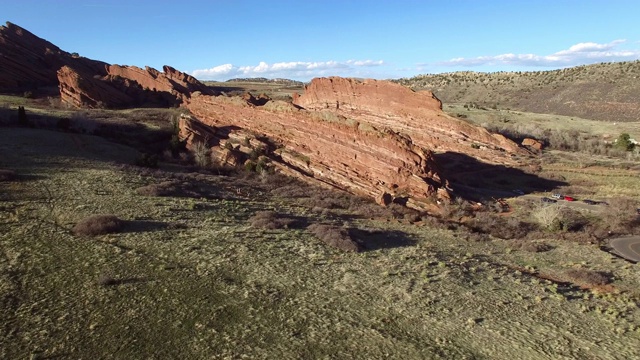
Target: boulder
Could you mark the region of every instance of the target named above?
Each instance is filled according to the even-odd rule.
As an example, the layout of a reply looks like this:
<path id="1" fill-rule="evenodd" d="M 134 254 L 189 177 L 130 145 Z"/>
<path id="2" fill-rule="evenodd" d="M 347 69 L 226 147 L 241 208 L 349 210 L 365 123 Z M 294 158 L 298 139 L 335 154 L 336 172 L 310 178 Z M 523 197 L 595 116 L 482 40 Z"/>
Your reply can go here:
<path id="1" fill-rule="evenodd" d="M 542 150 L 543 148 L 543 144 L 537 140 L 529 138 L 525 138 L 522 142 L 521 144 L 524 146 L 526 146 L 536 150 Z"/>

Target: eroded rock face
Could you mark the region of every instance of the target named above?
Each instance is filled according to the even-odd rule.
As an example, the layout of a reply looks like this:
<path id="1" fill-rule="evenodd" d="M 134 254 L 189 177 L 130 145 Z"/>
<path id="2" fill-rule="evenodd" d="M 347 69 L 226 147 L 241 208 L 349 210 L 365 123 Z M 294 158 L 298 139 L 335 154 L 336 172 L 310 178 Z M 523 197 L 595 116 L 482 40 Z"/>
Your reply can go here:
<path id="1" fill-rule="evenodd" d="M 133 66 L 105 65 L 105 71 L 106 75 L 102 76 L 87 72 L 82 72 L 68 66 L 64 67 L 58 71 L 58 80 L 60 88 L 61 98 L 64 102 L 77 107 L 99 107 L 118 108 L 145 105 L 150 105 L 167 107 L 176 106 L 189 97 L 192 91 L 198 91 L 204 94 L 213 94 L 211 90 L 190 76 L 182 73 L 170 67 L 164 67 L 169 72 L 163 73 L 148 67 L 144 69 Z"/>
<path id="2" fill-rule="evenodd" d="M 409 137 L 417 145 L 439 152 L 453 152 L 467 154 L 491 163 L 512 164 L 509 154 L 528 155 L 527 151 L 501 135 L 489 133 L 486 129 L 478 127 L 459 119 L 449 116 L 442 111 L 442 103 L 429 91 L 414 91 L 401 85 L 387 81 L 346 79 L 337 77 L 313 79 L 302 95 L 294 97 L 294 104 L 311 111 L 325 113 L 337 118 L 342 118 L 349 122 L 358 122 L 363 126 L 378 129 L 390 128 Z"/>
<path id="3" fill-rule="evenodd" d="M 339 188 L 354 193 L 376 198 L 387 192 L 387 204 L 390 198 L 414 198 L 424 200 L 436 196 L 438 189 L 445 189 L 447 183 L 441 178 L 431 151 L 414 144 L 411 139 L 401 135 L 390 129 L 375 132 L 355 124 L 339 123 L 325 120 L 311 112 L 289 107 L 271 107 L 267 105 L 260 107 L 247 102 L 240 102 L 235 98 L 195 95 L 189 101 L 187 106 L 194 116 L 204 124 L 217 128 L 235 128 L 246 129 L 263 134 L 282 146 L 269 156 L 281 172 L 320 184 Z"/>
<path id="4" fill-rule="evenodd" d="M 214 94 L 212 90 L 192 77 L 169 66 L 163 66 L 163 72 L 148 67 L 144 69 L 133 66 L 112 65 L 71 54 L 62 50 L 53 44 L 14 24 L 8 23 L 0 28 L 0 89 L 7 91 L 35 90 L 39 87 L 59 86 L 62 101 L 77 107 L 105 107 L 114 108 L 149 105 L 158 106 L 175 106 L 183 102 L 193 92 L 199 92 L 206 95 Z"/>
<path id="5" fill-rule="evenodd" d="M 280 171 L 316 183 L 335 187 L 354 193 L 371 197 L 382 205 L 397 201 L 415 208 L 428 208 L 435 199 L 449 200 L 451 196 L 447 182 L 439 171 L 433 149 L 457 152 L 485 159 L 493 163 L 509 164 L 514 162 L 512 156 L 530 154 L 508 139 L 444 114 L 441 109 L 441 103 L 431 92 L 414 92 L 400 85 L 384 81 L 334 78 L 313 79 L 302 95 L 294 97 L 294 105 L 270 100 L 262 106 L 253 96 L 235 97 L 193 95 L 185 105 L 200 122 L 217 129 L 245 129 L 262 134 L 278 144 L 278 150 L 268 155 Z"/>
<path id="6" fill-rule="evenodd" d="M 0 88 L 11 91 L 18 90 L 30 90 L 41 87 L 58 85 L 57 71 L 64 66 L 71 66 L 78 71 L 105 76 L 105 63 L 73 55 L 62 50 L 53 44 L 8 21 L 5 26 L 0 26 Z"/>

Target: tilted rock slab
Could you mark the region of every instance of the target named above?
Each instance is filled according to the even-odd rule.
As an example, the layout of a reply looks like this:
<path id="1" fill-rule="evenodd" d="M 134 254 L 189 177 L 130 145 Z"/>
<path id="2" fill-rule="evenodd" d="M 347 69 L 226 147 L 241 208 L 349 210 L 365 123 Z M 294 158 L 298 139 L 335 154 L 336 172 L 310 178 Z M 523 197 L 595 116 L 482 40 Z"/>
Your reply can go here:
<path id="1" fill-rule="evenodd" d="M 485 129 L 445 114 L 442 110 L 442 104 L 431 91 L 415 91 L 396 83 L 369 79 L 361 80 L 335 77 L 313 79 L 305 88 L 304 94 L 294 97 L 294 104 L 310 111 L 319 111 L 341 117 L 351 122 L 359 122 L 375 128 L 390 128 L 412 139 L 414 144 L 439 152 L 451 152 L 462 153 L 491 163 L 514 164 L 513 155 L 529 155 L 526 150 L 499 134 L 492 134 Z"/>
<path id="2" fill-rule="evenodd" d="M 221 134 L 229 134 L 229 129 L 240 128 L 263 134 L 282 146 L 271 155 L 280 170 L 303 179 L 333 186 L 354 193 L 368 196 L 385 205 L 393 201 L 400 201 L 416 208 L 425 208 L 437 198 L 450 198 L 449 189 L 439 170 L 432 150 L 458 152 L 504 164 L 516 163 L 511 156 L 528 155 L 527 151 L 505 138 L 444 114 L 439 100 L 430 92 L 415 92 L 400 85 L 385 81 L 367 80 L 363 81 L 335 77 L 314 79 L 302 95 L 294 97 L 294 104 L 271 100 L 261 107 L 239 97 L 193 95 L 186 105 L 196 119 Z"/>
<path id="3" fill-rule="evenodd" d="M 405 200 L 433 201 L 440 190 L 440 195 L 447 198 L 446 183 L 441 177 L 431 151 L 412 143 L 411 139 L 396 133 L 390 129 L 375 131 L 339 122 L 329 121 L 313 112 L 302 110 L 282 101 L 272 101 L 259 108 L 239 98 L 193 95 L 186 106 L 199 121 L 212 127 L 222 134 L 227 133 L 229 128 L 240 128 L 263 134 L 283 147 L 274 151 L 271 157 L 281 172 L 310 181 L 339 188 L 357 194 L 377 198 L 386 193 L 396 199 Z M 205 133 L 200 128 L 189 124 L 189 128 L 197 128 L 197 134 Z M 192 136 L 185 134 L 185 138 L 192 140 Z"/>
<path id="4" fill-rule="evenodd" d="M 53 44 L 33 34 L 20 26 L 7 22 L 5 26 L 0 26 L 0 89 L 7 90 L 32 90 L 41 86 L 58 86 L 57 71 L 64 66 L 71 66 L 79 71 L 93 74 L 106 75 L 104 67 L 106 63 L 76 56 L 62 50 Z"/>
<path id="5" fill-rule="evenodd" d="M 97 107 L 120 108 L 149 104 L 159 106 L 174 106 L 181 103 L 190 96 L 191 92 L 198 92 L 211 95 L 213 91 L 189 75 L 180 72 L 168 66 L 164 66 L 164 73 L 149 67 L 142 69 L 134 66 L 104 65 L 104 77 L 85 71 L 80 71 L 66 65 L 57 72 L 60 91 L 62 101 L 77 107 Z"/>

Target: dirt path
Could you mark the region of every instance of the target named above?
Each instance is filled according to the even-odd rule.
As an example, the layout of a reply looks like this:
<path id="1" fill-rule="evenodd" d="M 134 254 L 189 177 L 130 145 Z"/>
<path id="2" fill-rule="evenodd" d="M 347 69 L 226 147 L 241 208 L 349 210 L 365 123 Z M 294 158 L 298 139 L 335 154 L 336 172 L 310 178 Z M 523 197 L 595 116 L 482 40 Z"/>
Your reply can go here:
<path id="1" fill-rule="evenodd" d="M 617 254 L 631 261 L 640 262 L 640 236 L 633 236 L 629 237 L 625 237 L 617 238 L 610 240 L 610 245 L 614 250 Z"/>

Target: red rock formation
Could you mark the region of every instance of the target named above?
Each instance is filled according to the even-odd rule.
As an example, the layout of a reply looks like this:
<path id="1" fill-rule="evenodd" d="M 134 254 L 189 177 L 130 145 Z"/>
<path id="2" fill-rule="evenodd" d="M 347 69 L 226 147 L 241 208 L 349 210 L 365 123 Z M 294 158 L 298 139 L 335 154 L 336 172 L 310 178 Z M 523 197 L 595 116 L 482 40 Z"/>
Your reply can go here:
<path id="1" fill-rule="evenodd" d="M 295 97 L 293 103 L 308 110 L 319 111 L 361 123 L 376 129 L 391 128 L 411 138 L 415 144 L 439 152 L 449 151 L 467 154 L 489 162 L 509 164 L 513 163 L 508 154 L 527 154 L 526 150 L 499 134 L 491 134 L 485 129 L 447 115 L 441 111 L 442 103 L 429 91 L 416 92 L 399 84 L 387 81 L 346 79 L 337 77 L 313 79 L 302 95 Z"/>
<path id="2" fill-rule="evenodd" d="M 131 105 L 135 102 L 134 98 L 126 94 L 122 91 L 112 86 L 110 83 L 94 77 L 81 74 L 67 66 L 63 66 L 57 73 L 61 97 L 63 101 L 76 107 L 102 107 L 108 104 L 113 107 L 125 107 Z M 133 85 L 129 83 L 129 88 Z"/>
<path id="3" fill-rule="evenodd" d="M 526 146 L 532 148 L 536 150 L 542 150 L 543 146 L 544 145 L 540 142 L 534 139 L 529 138 L 525 138 L 522 142 L 521 144 L 524 146 Z"/>
<path id="4" fill-rule="evenodd" d="M 175 106 L 182 102 L 189 97 L 192 91 L 198 91 L 205 94 L 210 94 L 214 92 L 190 76 L 182 73 L 170 67 L 164 67 L 169 73 L 162 73 L 155 69 L 148 67 L 144 69 L 133 66 L 105 65 L 105 77 L 85 72 L 79 72 L 69 67 L 65 67 L 58 72 L 58 77 L 62 101 L 77 107 L 99 107 L 118 108 L 143 105 L 168 106 Z"/>
<path id="5" fill-rule="evenodd" d="M 137 82 L 143 89 L 160 92 L 167 92 L 181 99 L 188 97 L 191 92 L 199 91 L 204 94 L 210 95 L 214 92 L 191 76 L 176 70 L 168 66 L 163 67 L 164 72 L 160 72 L 154 68 L 146 67 L 143 69 L 133 66 L 111 65 L 107 67 L 107 72 L 109 76 L 127 79 Z"/>
<path id="6" fill-rule="evenodd" d="M 194 96 L 185 104 L 195 117 L 205 124 L 218 128 L 240 128 L 263 134 L 282 146 L 271 157 L 280 171 L 308 180 L 372 197 L 384 205 L 399 199 L 406 200 L 409 206 L 424 209 L 433 198 L 448 199 L 447 181 L 441 176 L 431 147 L 441 151 L 453 151 L 487 159 L 494 163 L 515 163 L 511 158 L 514 154 L 530 154 L 504 137 L 493 135 L 482 129 L 444 114 L 439 100 L 429 92 L 414 92 L 400 85 L 384 81 L 368 80 L 362 81 L 338 78 L 313 79 L 303 95 L 294 97 L 295 105 L 270 100 L 264 106 L 257 106 L 254 97 Z"/>
<path id="7" fill-rule="evenodd" d="M 283 146 L 272 156 L 277 167 L 285 173 L 366 196 L 378 197 L 387 192 L 395 198 L 412 198 L 424 200 L 436 195 L 437 190 L 445 187 L 446 183 L 440 176 L 431 152 L 412 143 L 410 139 L 391 130 L 373 131 L 359 125 L 328 121 L 308 111 L 302 111 L 290 106 L 277 106 L 277 102 L 270 102 L 262 107 L 257 107 L 238 98 L 203 96 L 192 96 L 187 106 L 194 116 L 205 124 L 215 127 L 238 127 L 262 133 Z"/>
<path id="8" fill-rule="evenodd" d="M 58 86 L 57 71 L 64 66 L 71 66 L 78 71 L 101 75 L 107 75 L 104 67 L 105 63 L 81 57 L 73 56 L 47 41 L 14 24 L 7 22 L 5 26 L 0 26 L 0 88 L 6 90 L 19 90 L 32 89 L 42 86 Z"/>
<path id="9" fill-rule="evenodd" d="M 204 94 L 213 94 L 212 90 L 191 76 L 168 66 L 163 67 L 164 73 L 149 67 L 142 69 L 132 66 L 111 65 L 67 53 L 51 43 L 34 35 L 21 27 L 8 23 L 0 29 L 0 89 L 11 91 L 31 90 L 45 86 L 60 86 L 61 100 L 77 107 L 85 106 L 90 107 L 102 106 L 115 108 L 120 107 L 145 105 L 174 106 L 188 98 L 192 92 L 200 92 Z"/>

